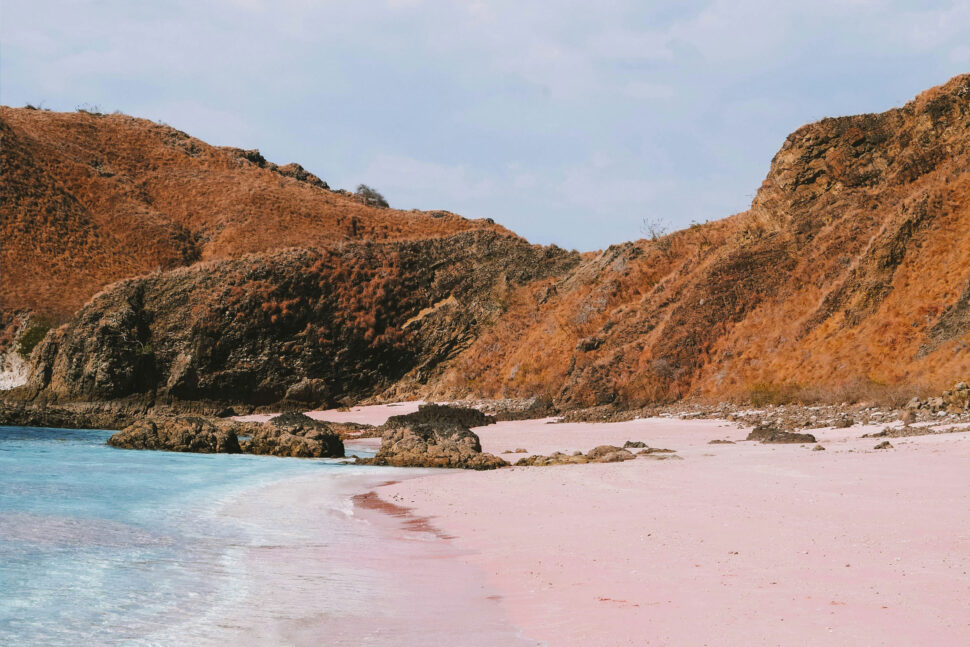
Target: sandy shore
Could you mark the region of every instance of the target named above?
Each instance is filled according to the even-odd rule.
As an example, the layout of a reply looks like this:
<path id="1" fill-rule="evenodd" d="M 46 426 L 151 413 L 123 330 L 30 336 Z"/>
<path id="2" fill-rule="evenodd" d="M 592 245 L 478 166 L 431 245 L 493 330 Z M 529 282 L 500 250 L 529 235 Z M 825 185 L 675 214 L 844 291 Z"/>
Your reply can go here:
<path id="1" fill-rule="evenodd" d="M 707 444 L 712 439 L 742 440 L 748 431 L 726 422 L 649 419 L 613 424 L 549 424 L 545 421 L 509 422 L 478 429 L 485 450 L 496 453 L 520 447 L 532 453 L 589 449 L 599 444 L 637 440 L 676 450 L 683 460 L 638 459 L 624 463 L 509 469 L 492 472 L 439 472 L 377 489 L 379 497 L 429 519 L 463 553 L 459 560 L 487 574 L 487 587 L 500 593 L 500 607 L 527 638 L 553 645 L 967 645 L 970 635 L 970 433 L 892 439 L 893 450 L 873 450 L 878 440 L 858 438 L 878 428 L 823 429 L 816 432 L 827 451 L 811 451 L 811 445 Z"/>

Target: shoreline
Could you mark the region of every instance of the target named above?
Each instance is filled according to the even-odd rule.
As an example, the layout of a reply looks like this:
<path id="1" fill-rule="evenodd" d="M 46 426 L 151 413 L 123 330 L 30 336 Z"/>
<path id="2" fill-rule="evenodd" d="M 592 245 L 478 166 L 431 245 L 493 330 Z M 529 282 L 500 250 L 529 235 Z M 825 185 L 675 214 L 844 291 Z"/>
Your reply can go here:
<path id="1" fill-rule="evenodd" d="M 357 646 L 361 644 L 411 647 L 433 644 L 457 644 L 486 647 L 497 644 L 527 647 L 537 643 L 523 640 L 499 607 L 495 593 L 486 587 L 484 575 L 474 566 L 461 561 L 463 553 L 426 521 L 397 506 L 384 504 L 374 493 L 379 487 L 426 476 L 431 470 L 346 465 L 319 474 L 294 476 L 245 490 L 222 504 L 214 515 L 225 522 L 246 527 L 251 536 L 245 545 L 234 547 L 231 568 L 239 570 L 234 595 L 192 620 L 146 639 L 163 644 L 262 646 L 268 644 Z"/>

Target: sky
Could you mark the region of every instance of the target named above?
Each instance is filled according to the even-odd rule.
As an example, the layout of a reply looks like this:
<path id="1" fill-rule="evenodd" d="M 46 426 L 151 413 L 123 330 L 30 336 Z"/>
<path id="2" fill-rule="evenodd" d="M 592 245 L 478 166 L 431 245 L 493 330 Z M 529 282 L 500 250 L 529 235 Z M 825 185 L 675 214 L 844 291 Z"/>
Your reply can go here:
<path id="1" fill-rule="evenodd" d="M 94 106 L 167 123 L 212 144 L 259 149 L 270 162 L 298 162 L 336 188 L 375 187 L 397 208 L 446 209 L 473 218 L 490 217 L 534 242 L 585 251 L 640 237 L 643 221 L 663 222 L 672 230 L 746 210 L 786 135 L 801 125 L 824 117 L 880 111 L 901 105 L 923 90 L 970 70 L 970 0 L 939 2 L 832 0 L 756 2 L 750 0 L 545 2 L 495 0 L 491 2 L 246 0 L 102 0 L 4 0 L 0 12 L 0 103 L 13 106 L 38 105 L 58 111 Z"/>

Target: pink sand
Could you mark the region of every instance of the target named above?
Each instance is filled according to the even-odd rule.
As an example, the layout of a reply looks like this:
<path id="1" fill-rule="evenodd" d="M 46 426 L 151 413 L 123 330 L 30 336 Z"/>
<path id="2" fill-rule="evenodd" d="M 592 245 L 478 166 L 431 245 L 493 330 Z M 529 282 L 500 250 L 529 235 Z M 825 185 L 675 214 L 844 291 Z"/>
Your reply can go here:
<path id="1" fill-rule="evenodd" d="M 724 422 L 649 419 L 615 424 L 548 424 L 544 421 L 510 422 L 477 429 L 486 450 L 496 453 L 521 446 L 536 454 L 634 440 L 677 450 L 684 460 L 639 459 L 627 463 L 509 469 L 490 472 L 443 471 L 378 489 L 382 498 L 427 516 L 460 550 L 461 560 L 487 574 L 487 587 L 500 593 L 503 610 L 524 636 L 551 645 L 968 645 L 970 637 L 970 433 L 891 439 L 894 450 L 872 450 L 878 440 L 857 438 L 871 427 L 817 431 L 827 451 L 810 452 L 810 445 L 706 444 L 715 438 L 742 439 L 748 431 Z"/>
<path id="2" fill-rule="evenodd" d="M 353 407 L 347 410 L 340 410 L 336 409 L 309 411 L 305 414 L 313 419 L 339 423 L 353 422 L 377 426 L 382 424 L 391 416 L 411 413 L 416 411 L 423 401 L 414 401 L 359 407 Z M 236 416 L 231 419 L 242 422 L 266 422 L 280 413 L 269 413 L 267 414 L 254 414 L 243 416 Z"/>

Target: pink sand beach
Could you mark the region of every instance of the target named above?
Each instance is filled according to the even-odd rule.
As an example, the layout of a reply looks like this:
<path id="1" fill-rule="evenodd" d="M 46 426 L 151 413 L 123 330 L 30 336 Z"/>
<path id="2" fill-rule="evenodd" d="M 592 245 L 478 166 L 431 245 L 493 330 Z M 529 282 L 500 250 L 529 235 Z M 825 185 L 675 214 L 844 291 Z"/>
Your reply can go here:
<path id="1" fill-rule="evenodd" d="M 547 420 L 502 423 L 477 429 L 485 450 L 498 454 L 519 447 L 531 453 L 578 450 L 632 440 L 675 450 L 682 460 L 641 458 L 623 463 L 511 468 L 491 472 L 435 471 L 375 490 L 384 501 L 409 508 L 412 516 L 426 519 L 456 552 L 435 566 L 445 578 L 452 562 L 485 574 L 484 588 L 496 592 L 501 610 L 522 636 L 544 645 L 968 645 L 970 636 L 970 432 L 892 439 L 893 449 L 873 450 L 879 440 L 858 437 L 879 427 L 815 430 L 826 451 L 811 451 L 812 445 L 765 445 L 742 441 L 748 430 L 724 421 L 654 418 L 614 424 L 552 424 Z M 397 412 L 395 407 L 372 407 L 360 412 L 372 421 Z M 734 440 L 737 444 L 707 444 L 714 439 Z M 528 454 L 504 454 L 511 461 Z"/>

